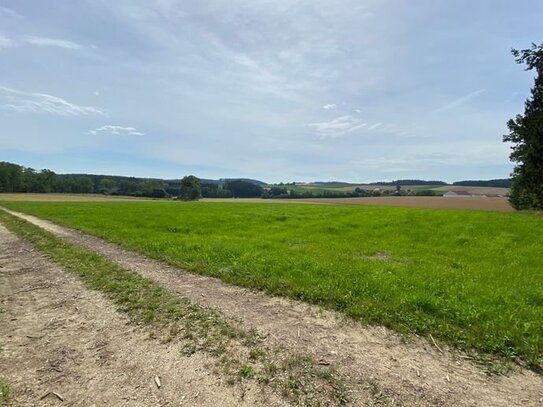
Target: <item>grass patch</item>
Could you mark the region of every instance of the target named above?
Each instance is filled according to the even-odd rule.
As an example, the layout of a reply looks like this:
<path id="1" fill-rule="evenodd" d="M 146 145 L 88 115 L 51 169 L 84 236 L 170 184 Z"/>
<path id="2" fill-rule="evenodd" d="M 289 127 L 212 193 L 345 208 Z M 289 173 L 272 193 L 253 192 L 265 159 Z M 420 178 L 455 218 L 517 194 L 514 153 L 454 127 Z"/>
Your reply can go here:
<path id="1" fill-rule="evenodd" d="M 7 405 L 11 395 L 11 391 L 10 387 L 6 382 L 1 379 L 0 380 L 0 407 L 8 406 Z"/>
<path id="2" fill-rule="evenodd" d="M 501 357 L 525 364 L 535 370 L 541 369 L 543 362 L 543 259 L 543 217 L 526 214 L 357 206 L 270 204 L 153 202 L 75 203 L 5 202 L 6 207 L 28 213 L 105 238 L 122 246 L 194 272 L 214 276 L 227 282 L 301 300 L 340 311 L 351 317 L 373 324 L 382 324 L 404 333 L 429 334 L 462 350 Z"/>
<path id="3" fill-rule="evenodd" d="M 77 275 L 88 287 L 103 293 L 118 306 L 119 310 L 129 315 L 132 321 L 151 327 L 151 337 L 162 337 L 164 342 L 179 341 L 180 354 L 189 357 L 198 351 L 203 351 L 214 357 L 226 375 L 226 383 L 234 384 L 249 380 L 273 386 L 295 403 L 309 406 L 332 405 L 342 405 L 346 401 L 337 397 L 337 388 L 346 393 L 346 382 L 338 377 L 333 368 L 325 368 L 326 375 L 302 374 L 291 361 L 296 355 L 284 349 L 266 347 L 257 332 L 244 330 L 233 326 L 212 310 L 196 305 L 163 289 L 157 284 L 133 272 L 123 268 L 93 252 L 65 242 L 40 228 L 0 210 L 0 222 L 17 235 L 33 244 L 36 248 L 61 267 Z M 298 381 L 303 384 L 302 390 L 293 391 L 289 386 L 289 378 L 298 373 Z M 0 382 L 0 388 L 7 399 L 10 387 Z M 310 356 L 307 363 L 315 370 L 322 370 Z M 322 389 L 317 394 L 312 389 L 316 387 Z M 0 407 L 3 401 L 0 394 Z"/>

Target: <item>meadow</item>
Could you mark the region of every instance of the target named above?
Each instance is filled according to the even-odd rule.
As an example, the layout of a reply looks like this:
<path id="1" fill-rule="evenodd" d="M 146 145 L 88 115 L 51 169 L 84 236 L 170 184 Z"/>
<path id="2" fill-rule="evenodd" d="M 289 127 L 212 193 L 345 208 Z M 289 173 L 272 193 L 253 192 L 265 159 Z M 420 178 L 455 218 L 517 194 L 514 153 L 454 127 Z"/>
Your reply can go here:
<path id="1" fill-rule="evenodd" d="M 515 359 L 536 370 L 542 367 L 543 355 L 543 217 L 524 213 L 503 213 L 476 211 L 362 206 L 230 203 L 201 202 L 197 203 L 165 202 L 5 202 L 0 205 L 37 216 L 102 237 L 125 247 L 194 272 L 217 277 L 226 282 L 305 301 L 338 311 L 366 323 L 384 325 L 403 333 L 429 334 L 467 352 Z"/>

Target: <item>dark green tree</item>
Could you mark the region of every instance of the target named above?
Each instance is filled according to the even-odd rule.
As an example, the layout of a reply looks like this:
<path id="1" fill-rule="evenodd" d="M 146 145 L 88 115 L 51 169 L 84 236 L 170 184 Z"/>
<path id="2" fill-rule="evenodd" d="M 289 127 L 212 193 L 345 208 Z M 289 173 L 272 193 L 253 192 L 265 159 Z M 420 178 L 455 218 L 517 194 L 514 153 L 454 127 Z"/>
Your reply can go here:
<path id="1" fill-rule="evenodd" d="M 100 192 L 104 194 L 110 194 L 114 191 L 117 186 L 115 180 L 107 178 L 104 178 L 100 180 L 99 187 Z"/>
<path id="2" fill-rule="evenodd" d="M 254 183 L 242 180 L 229 180 L 225 183 L 224 188 L 230 191 L 235 198 L 244 198 L 261 197 L 263 193 L 263 188 L 259 185 L 254 184 Z M 283 184 L 279 184 L 280 186 Z"/>
<path id="3" fill-rule="evenodd" d="M 543 42 L 540 46 L 533 43 L 531 48 L 522 50 L 511 50 L 517 64 L 526 64 L 526 70 L 535 70 L 536 74 L 534 86 L 531 90 L 531 98 L 526 100 L 524 115 L 518 115 L 507 123 L 510 133 L 503 136 L 503 141 L 513 143 L 510 159 L 516 164 L 511 177 L 510 203 L 517 209 L 530 209 L 543 210 Z"/>
<path id="4" fill-rule="evenodd" d="M 90 178 L 86 176 L 79 176 L 72 181 L 74 181 L 73 190 L 74 193 L 90 193 L 94 192 L 94 184 Z"/>
<path id="5" fill-rule="evenodd" d="M 198 200 L 201 196 L 201 191 L 200 180 L 196 176 L 190 175 L 184 177 L 181 181 L 180 189 L 179 193 L 178 198 L 179 199 L 187 201 Z"/>

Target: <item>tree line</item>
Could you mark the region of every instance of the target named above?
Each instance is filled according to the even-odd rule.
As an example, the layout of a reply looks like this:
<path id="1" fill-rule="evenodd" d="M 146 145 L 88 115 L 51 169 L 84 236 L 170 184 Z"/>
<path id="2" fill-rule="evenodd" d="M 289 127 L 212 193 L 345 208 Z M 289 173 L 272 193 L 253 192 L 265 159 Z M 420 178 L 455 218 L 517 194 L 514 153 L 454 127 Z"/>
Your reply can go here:
<path id="1" fill-rule="evenodd" d="M 0 162 L 0 192 L 54 193 L 62 193 L 85 194 L 95 193 L 155 197 L 163 197 L 167 195 L 164 182 L 160 180 L 131 178 L 133 177 L 110 177 L 98 175 L 76 174 L 57 174 L 47 169 L 38 170 L 7 162 Z"/>
<path id="2" fill-rule="evenodd" d="M 464 186 L 483 187 L 506 188 L 511 188 L 511 179 L 493 179 L 491 180 L 469 180 L 454 182 L 453 185 L 458 186 Z"/>
<path id="3" fill-rule="evenodd" d="M 181 199 L 192 200 L 202 197 L 215 198 L 246 198 L 261 197 L 264 192 L 260 182 L 233 179 L 214 182 L 209 179 L 202 183 L 198 178 L 192 175 L 187 176 L 180 180 L 170 180 L 84 174 L 59 174 L 47 169 L 38 170 L 7 162 L 0 162 L 0 192 L 27 193 L 47 193 L 100 194 L 158 198 L 177 197 Z"/>

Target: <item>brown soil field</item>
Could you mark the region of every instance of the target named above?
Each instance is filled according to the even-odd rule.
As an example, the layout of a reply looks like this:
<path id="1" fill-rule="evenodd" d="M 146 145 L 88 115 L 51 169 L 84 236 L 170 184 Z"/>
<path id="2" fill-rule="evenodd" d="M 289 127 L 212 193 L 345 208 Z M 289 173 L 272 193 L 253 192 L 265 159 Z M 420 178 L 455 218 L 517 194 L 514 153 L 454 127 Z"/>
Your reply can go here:
<path id="1" fill-rule="evenodd" d="M 312 355 L 315 359 L 334 366 L 340 374 L 349 378 L 352 405 L 455 406 L 536 406 L 543 404 L 543 377 L 518 367 L 507 375 L 489 376 L 466 356 L 458 352 L 417 337 L 402 337 L 385 328 L 365 326 L 346 319 L 338 314 L 292 300 L 270 297 L 260 293 L 225 284 L 216 279 L 194 275 L 123 249 L 97 238 L 31 216 L 9 212 L 41 227 L 74 244 L 93 250 L 120 265 L 156 282 L 169 291 L 202 305 L 218 311 L 233 323 L 256 330 L 272 348 L 278 344 L 291 350 Z M 102 317 L 100 309 L 85 318 L 104 320 L 110 317 Z M 145 358 L 154 356 L 152 349 L 149 355 L 136 354 L 144 358 L 142 364 L 148 363 Z M 183 369 L 178 371 L 178 378 L 191 373 Z M 50 350 L 45 347 L 40 353 Z M 64 391 L 68 392 L 70 388 L 65 386 Z M 21 257 L 33 256 L 26 253 Z M 8 263 L 14 260 L 8 256 Z M 71 318 L 78 318 L 77 312 Z M 20 290 L 19 285 L 13 291 Z"/>
<path id="2" fill-rule="evenodd" d="M 325 204 L 371 205 L 395 206 L 401 207 L 431 208 L 436 209 L 457 209 L 480 210 L 507 212 L 513 212 L 514 210 L 509 203 L 507 198 L 485 197 L 453 197 L 449 198 L 439 197 L 371 197 L 369 198 L 321 198 L 297 200 L 287 200 L 290 202 L 309 202 Z M 272 200 L 276 202 L 279 200 Z"/>

